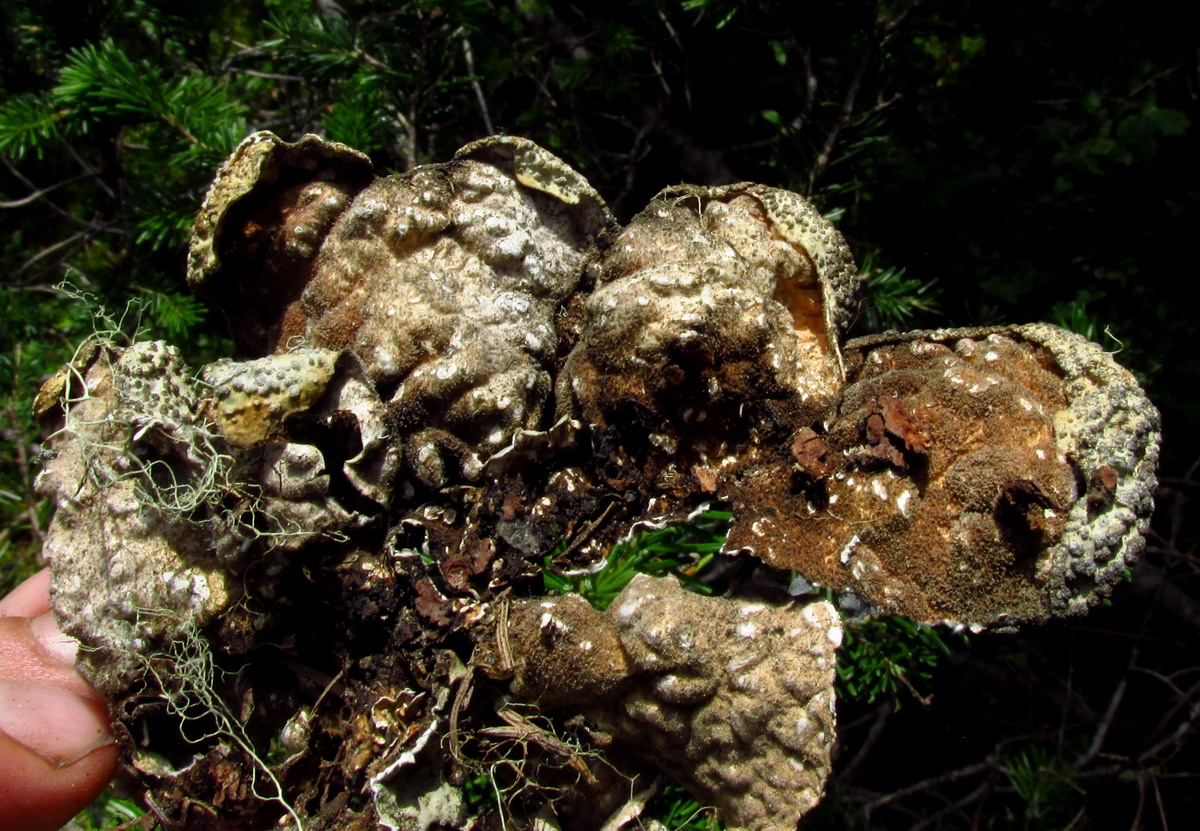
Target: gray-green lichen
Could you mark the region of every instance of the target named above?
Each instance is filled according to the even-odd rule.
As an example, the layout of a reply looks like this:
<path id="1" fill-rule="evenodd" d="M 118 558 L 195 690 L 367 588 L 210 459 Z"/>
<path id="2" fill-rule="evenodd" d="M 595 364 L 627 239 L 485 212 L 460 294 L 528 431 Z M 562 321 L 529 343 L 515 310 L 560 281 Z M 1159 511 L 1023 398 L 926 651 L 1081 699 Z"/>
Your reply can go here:
<path id="1" fill-rule="evenodd" d="M 83 641 L 82 670 L 112 701 L 144 782 L 183 827 L 223 827 L 197 805 L 223 805 L 249 827 L 269 827 L 280 815 L 232 773 L 263 764 L 210 734 L 193 744 L 163 727 L 150 671 L 182 641 L 204 644 L 228 670 L 204 694 L 234 696 L 253 736 L 279 736 L 289 758 L 275 767 L 289 814 L 344 828 L 463 816 L 464 747 L 493 728 L 506 692 L 472 673 L 512 680 L 516 697 L 584 717 L 721 809 L 730 828 L 789 829 L 821 796 L 834 731 L 832 683 L 839 624 L 828 603 L 781 606 L 756 597 L 701 599 L 670 582 L 637 577 L 604 615 L 576 596 L 516 600 L 508 629 L 497 610 L 541 585 L 542 568 L 594 569 L 628 526 L 684 519 L 704 504 L 727 503 L 735 516 L 725 553 L 747 555 L 918 621 L 1006 627 L 1084 611 L 1109 592 L 1140 551 L 1153 497 L 1158 415 L 1132 376 L 1095 345 L 1051 325 L 886 334 L 844 342 L 856 308 L 857 269 L 839 233 L 802 196 L 756 184 L 668 188 L 622 230 L 581 174 L 524 138 L 494 137 L 467 146 L 449 162 L 375 179 L 366 156 L 310 135 L 291 145 L 263 132 L 246 140 L 220 171 L 195 224 L 188 279 L 227 313 L 239 354 L 191 372 L 170 345 L 92 343 L 44 386 L 36 401 L 51 458 L 38 482 L 58 507 L 46 541 L 55 605 L 66 630 Z M 432 767 L 426 785 L 398 788 L 394 777 L 419 758 Z M 575 785 L 603 789 L 596 764 L 577 760 Z M 177 767 L 148 763 L 161 743 Z"/>
<path id="2" fill-rule="evenodd" d="M 633 579 L 603 615 L 576 596 L 522 602 L 513 609 L 507 634 L 515 663 L 514 691 L 524 699 L 583 712 L 633 752 L 642 755 L 719 808 L 728 827 L 756 831 L 787 831 L 819 801 L 828 772 L 834 730 L 834 653 L 842 638 L 841 621 L 831 604 L 823 601 L 779 606 L 760 601 L 708 598 L 684 590 L 674 578 L 653 578 L 641 574 Z"/>
<path id="3" fill-rule="evenodd" d="M 310 350 L 246 362 L 220 361 L 193 375 L 174 348 L 161 342 L 142 342 L 123 349 L 102 342 L 83 350 L 53 384 L 58 394 L 42 398 L 37 412 L 49 434 L 45 445 L 51 455 L 36 485 L 58 505 L 44 549 L 54 567 L 53 598 L 66 630 L 91 647 L 81 655 L 93 684 L 110 696 L 122 691 L 145 670 L 145 660 L 184 630 L 206 626 L 245 597 L 241 579 L 249 551 L 259 557 L 272 550 L 296 550 L 315 541 L 340 538 L 365 520 L 332 494 L 332 480 L 343 480 L 363 498 L 386 504 L 398 455 L 384 446 L 383 404 L 362 381 L 354 359 L 334 352 Z M 353 441 L 360 452 L 336 465 L 328 452 L 290 432 L 288 417 L 302 418 L 310 431 L 337 421 L 344 441 Z"/>
<path id="4" fill-rule="evenodd" d="M 404 434 L 405 451 L 423 484 L 439 487 L 452 479 L 477 476 L 482 460 L 508 443 L 516 431 L 542 427 L 559 339 L 554 316 L 580 286 L 595 258 L 597 241 L 614 223 L 599 195 L 565 163 L 523 138 L 495 137 L 466 146 L 451 163 L 425 166 L 325 197 L 328 209 L 317 218 L 308 207 L 309 191 L 283 188 L 275 167 L 260 160 L 283 156 L 294 168 L 307 155 L 348 165 L 343 148 L 309 137 L 292 146 L 256 133 L 223 168 L 202 212 L 190 262 L 190 279 L 222 302 L 236 322 L 244 312 L 229 286 L 241 291 L 248 244 L 239 240 L 235 221 L 246 222 L 247 202 L 276 212 L 256 217 L 241 237 L 268 237 L 257 255 L 272 271 L 291 268 L 290 302 L 258 311 L 272 337 L 243 340 L 246 350 L 263 352 L 286 344 L 353 350 L 375 386 L 393 391 L 387 398 L 396 432 Z M 294 266 L 297 238 L 303 242 L 304 269 Z M 254 334 L 265 328 L 261 320 L 246 329 Z M 225 254 L 217 239 L 232 239 Z"/>
<path id="5" fill-rule="evenodd" d="M 214 390 L 215 403 L 210 413 L 223 435 L 231 442 L 239 446 L 246 447 L 282 432 L 286 416 L 308 409 L 324 392 L 334 375 L 339 353 L 331 350 L 305 349 L 245 362 L 223 360 L 204 366 L 199 378 Z"/>
<path id="6" fill-rule="evenodd" d="M 118 351 L 104 345 L 83 351 L 64 377 L 61 405 L 40 413 L 52 432 L 46 444 L 53 456 L 38 477 L 37 489 L 54 501 L 58 509 L 45 538 L 44 553 L 53 566 L 52 598 L 65 630 L 89 647 L 80 654 L 84 663 L 103 655 L 87 674 L 103 695 L 116 696 L 138 678 L 144 656 L 185 626 L 203 625 L 228 605 L 236 591 L 212 540 L 196 546 L 188 517 L 206 500 L 208 488 L 220 488 L 227 478 L 230 461 L 211 432 L 193 416 L 200 408 L 200 394 L 174 348 L 154 341 Z"/>

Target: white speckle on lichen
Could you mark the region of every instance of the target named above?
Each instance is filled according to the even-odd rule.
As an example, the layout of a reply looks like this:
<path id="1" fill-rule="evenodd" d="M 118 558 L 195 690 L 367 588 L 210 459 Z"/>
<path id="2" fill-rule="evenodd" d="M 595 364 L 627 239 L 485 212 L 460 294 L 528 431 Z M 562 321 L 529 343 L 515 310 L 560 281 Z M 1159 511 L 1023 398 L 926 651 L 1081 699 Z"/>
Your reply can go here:
<path id="1" fill-rule="evenodd" d="M 851 555 L 855 547 L 860 543 L 860 538 L 856 533 L 845 545 L 839 553 L 839 562 L 846 566 L 850 561 Z"/>

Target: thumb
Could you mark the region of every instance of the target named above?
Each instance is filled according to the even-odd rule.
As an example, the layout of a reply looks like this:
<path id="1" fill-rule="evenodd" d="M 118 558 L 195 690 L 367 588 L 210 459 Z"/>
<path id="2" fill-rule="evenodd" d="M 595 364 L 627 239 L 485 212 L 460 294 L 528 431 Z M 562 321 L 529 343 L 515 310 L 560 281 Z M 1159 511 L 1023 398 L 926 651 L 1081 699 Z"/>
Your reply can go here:
<path id="1" fill-rule="evenodd" d="M 34 617 L 0 617 L 0 827 L 33 831 L 57 829 L 84 807 L 103 789 L 115 771 L 119 750 L 111 735 L 102 700 L 74 671 L 75 642 L 60 633 L 50 611 Z M 0 614 L 13 611 L 13 604 L 0 607 Z M 20 610 L 36 611 L 36 602 Z M 12 593 L 19 597 L 23 587 Z"/>

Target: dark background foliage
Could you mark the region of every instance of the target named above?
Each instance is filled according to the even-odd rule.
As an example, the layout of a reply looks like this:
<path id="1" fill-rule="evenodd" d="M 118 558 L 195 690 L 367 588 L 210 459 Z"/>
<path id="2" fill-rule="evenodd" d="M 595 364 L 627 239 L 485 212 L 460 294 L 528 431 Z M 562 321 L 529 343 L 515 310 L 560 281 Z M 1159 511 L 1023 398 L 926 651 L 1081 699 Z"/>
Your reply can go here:
<path id="1" fill-rule="evenodd" d="M 1185 4 L 1155 0 L 884 2 L 765 0 L 639 0 L 623 3 L 480 0 L 187 2 L 155 0 L 37 3 L 0 0 L 0 517 L 0 590 L 33 570 L 49 507 L 32 492 L 38 438 L 28 410 L 37 386 L 95 326 L 93 298 L 118 314 L 136 299 L 124 327 L 177 342 L 197 362 L 227 350 L 222 320 L 186 292 L 183 263 L 188 228 L 217 164 L 253 129 L 271 129 L 289 140 L 311 130 L 367 151 L 383 172 L 445 159 L 460 145 L 494 131 L 528 136 L 574 163 L 626 220 L 664 185 L 755 180 L 811 194 L 850 240 L 868 280 L 858 330 L 1050 320 L 1103 343 L 1144 380 L 1165 418 L 1163 485 L 1146 557 L 1108 607 L 1089 617 L 1014 636 L 938 637 L 885 623 L 856 633 L 845 653 L 857 675 L 843 689 L 837 771 L 811 827 L 1185 828 L 1199 815 L 1200 575 L 1194 509 L 1200 451 L 1186 441 L 1199 428 L 1194 313 L 1180 295 L 1196 277 L 1190 255 L 1200 224 L 1196 173 L 1200 37 Z"/>

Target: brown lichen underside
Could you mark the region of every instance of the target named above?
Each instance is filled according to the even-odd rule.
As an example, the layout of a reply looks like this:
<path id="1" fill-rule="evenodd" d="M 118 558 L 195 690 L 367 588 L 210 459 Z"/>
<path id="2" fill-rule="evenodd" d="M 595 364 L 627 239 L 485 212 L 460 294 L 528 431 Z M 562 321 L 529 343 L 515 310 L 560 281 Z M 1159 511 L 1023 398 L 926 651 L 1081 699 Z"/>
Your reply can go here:
<path id="1" fill-rule="evenodd" d="M 1071 409 L 1064 391 L 1072 380 L 1047 348 L 1017 332 L 964 331 L 904 336 L 889 344 L 885 337 L 847 353 L 848 385 L 827 433 L 802 428 L 791 447 L 780 450 L 776 463 L 753 472 L 733 499 L 740 521 L 730 534 L 729 547 L 745 547 L 776 567 L 794 569 L 818 584 L 855 591 L 885 611 L 928 621 L 945 620 L 976 624 L 1043 620 L 1060 611 L 1068 513 L 1079 508 L 1087 478 L 1061 417 Z"/>

